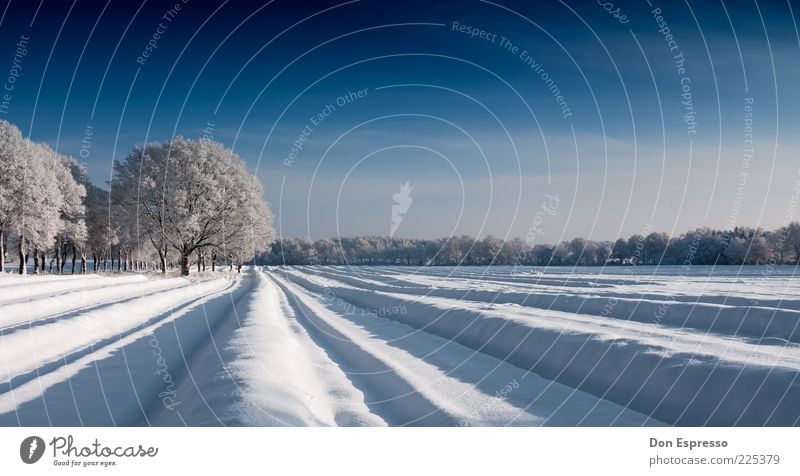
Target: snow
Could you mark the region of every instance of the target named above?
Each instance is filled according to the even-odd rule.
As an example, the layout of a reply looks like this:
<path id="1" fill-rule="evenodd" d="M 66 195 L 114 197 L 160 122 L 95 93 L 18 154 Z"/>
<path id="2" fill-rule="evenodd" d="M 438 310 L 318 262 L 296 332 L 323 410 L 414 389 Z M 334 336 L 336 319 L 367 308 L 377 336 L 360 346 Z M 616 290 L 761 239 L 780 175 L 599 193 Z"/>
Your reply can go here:
<path id="1" fill-rule="evenodd" d="M 800 299 L 791 297 L 798 280 L 784 268 L 775 268 L 768 278 L 755 269 L 746 274 L 696 268 L 689 274 L 643 267 L 636 270 L 513 268 L 310 267 L 248 268 L 241 274 L 220 272 L 187 279 L 145 274 L 66 276 L 0 276 L 0 425 L 289 425 L 293 426 L 534 425 L 797 425 L 800 418 L 800 318 Z"/>
<path id="2" fill-rule="evenodd" d="M 247 311 L 244 325 L 239 329 L 231 342 L 232 347 L 242 349 L 242 353 L 230 366 L 233 375 L 243 383 L 244 404 L 241 409 L 241 419 L 257 425 L 318 425 L 331 426 L 341 424 L 386 425 L 385 421 L 370 412 L 364 401 L 364 394 L 352 385 L 345 374 L 327 355 L 324 349 L 316 345 L 306 329 L 298 322 L 297 317 L 285 294 L 267 277 L 259 272 L 259 282 Z"/>

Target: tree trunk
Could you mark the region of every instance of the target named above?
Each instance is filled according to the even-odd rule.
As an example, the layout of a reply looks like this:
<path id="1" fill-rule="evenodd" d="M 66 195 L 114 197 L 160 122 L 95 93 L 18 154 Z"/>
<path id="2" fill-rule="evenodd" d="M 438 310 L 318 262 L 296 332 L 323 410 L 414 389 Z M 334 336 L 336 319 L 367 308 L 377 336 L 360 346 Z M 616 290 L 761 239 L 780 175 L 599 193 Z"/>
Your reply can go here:
<path id="1" fill-rule="evenodd" d="M 180 265 L 180 270 L 181 276 L 189 276 L 189 252 L 184 250 L 181 254 Z"/>
<path id="2" fill-rule="evenodd" d="M 63 274 L 64 272 L 65 267 L 67 259 L 68 252 L 68 248 L 65 244 L 63 247 L 61 259 L 60 273 Z M 73 266 L 74 268 L 74 264 L 73 262 Z"/>
<path id="3" fill-rule="evenodd" d="M 54 256 L 56 264 L 56 267 L 57 273 L 60 268 L 61 263 L 60 258 L 61 260 L 61 237 L 56 240 L 55 252 L 55 256 Z M 50 272 L 52 272 L 52 260 L 50 263 Z"/>
<path id="4" fill-rule="evenodd" d="M 198 248 L 197 255 L 197 271 L 200 272 L 201 272 L 201 252 Z"/>
<path id="5" fill-rule="evenodd" d="M 43 273 L 45 272 L 45 268 L 46 252 L 43 251 L 41 254 L 41 272 Z"/>
<path id="6" fill-rule="evenodd" d="M 39 272 L 39 254 L 38 249 L 34 249 L 33 255 L 34 257 L 34 263 L 33 274 L 38 274 Z"/>
<path id="7" fill-rule="evenodd" d="M 162 274 L 166 274 L 166 267 L 167 263 L 166 260 L 166 256 L 161 252 L 159 252 L 160 265 Z"/>
<path id="8" fill-rule="evenodd" d="M 26 274 L 26 257 L 24 244 L 24 240 L 22 236 L 19 236 L 19 245 L 18 249 L 19 253 L 19 268 L 18 273 L 21 275 Z"/>
<path id="9" fill-rule="evenodd" d="M 216 252 L 213 252 L 212 250 L 211 261 L 211 271 L 213 272 L 215 271 L 215 267 L 217 256 Z"/>
<path id="10" fill-rule="evenodd" d="M 0 230 L 0 273 L 4 272 L 5 260 L 5 251 L 6 253 L 5 244 L 5 234 L 3 230 Z"/>
<path id="11" fill-rule="evenodd" d="M 73 248 L 73 252 L 71 266 L 71 274 L 75 275 L 75 269 L 77 258 L 77 253 L 78 253 L 77 249 L 74 245 Z"/>

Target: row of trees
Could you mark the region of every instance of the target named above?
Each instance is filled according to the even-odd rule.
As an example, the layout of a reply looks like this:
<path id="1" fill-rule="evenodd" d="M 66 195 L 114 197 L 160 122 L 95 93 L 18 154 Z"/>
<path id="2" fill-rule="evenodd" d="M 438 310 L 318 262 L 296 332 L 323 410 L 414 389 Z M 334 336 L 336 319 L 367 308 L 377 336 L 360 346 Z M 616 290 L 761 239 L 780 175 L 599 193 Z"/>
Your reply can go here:
<path id="1" fill-rule="evenodd" d="M 110 192 L 90 183 L 85 169 L 72 158 L 55 152 L 45 144 L 35 143 L 24 137 L 14 125 L 0 120 L 0 272 L 4 269 L 10 243 L 16 243 L 18 272 L 23 275 L 32 257 L 35 273 L 49 269 L 63 274 L 70 253 L 72 262 L 71 272 L 87 272 L 90 257 L 94 271 L 115 269 L 123 271 L 157 269 L 164 273 L 177 263 L 182 275 L 188 275 L 192 264 L 202 271 L 209 262 L 213 271 L 220 262 L 239 267 L 258 253 L 264 253 L 273 236 L 271 212 L 262 197 L 262 188 L 257 179 L 248 173 L 242 160 L 221 144 L 207 139 L 191 140 L 180 137 L 166 143 L 153 143 L 133 150 L 123 160 L 115 162 Z"/>
<path id="2" fill-rule="evenodd" d="M 800 260 L 800 223 L 794 222 L 775 231 L 745 228 L 724 231 L 702 228 L 671 238 L 665 233 L 654 232 L 645 236 L 636 234 L 627 239 L 599 242 L 578 238 L 553 245 L 541 244 L 532 245 L 519 238 L 504 241 L 493 236 L 477 239 L 467 236 L 459 236 L 434 240 L 418 239 L 404 239 L 375 236 L 348 238 L 325 238 L 314 241 L 304 236 L 277 240 L 272 245 L 269 252 L 258 257 L 257 262 L 273 265 L 340 265 L 345 264 L 368 265 L 533 265 L 538 266 L 557 265 L 643 265 L 692 264 L 696 265 L 795 264 Z"/>
<path id="3" fill-rule="evenodd" d="M 50 250 L 58 261 L 56 265 L 59 270 L 63 269 L 66 258 L 67 243 L 71 243 L 74 250 L 84 256 L 88 232 L 84 216 L 85 212 L 86 187 L 81 183 L 86 175 L 74 159 L 57 153 L 45 144 L 35 143 L 23 137 L 16 127 L 5 121 L 0 121 L 0 270 L 4 270 L 9 241 L 16 240 L 19 263 L 25 263 L 32 254 L 35 272 L 45 265 L 45 257 Z M 20 266 L 20 272 L 25 272 L 25 266 Z"/>
<path id="4" fill-rule="evenodd" d="M 262 197 L 262 188 L 258 179 L 248 173 L 242 160 L 221 144 L 208 139 L 192 140 L 178 137 L 169 143 L 154 143 L 134 150 L 122 161 L 115 163 L 111 187 L 112 193 L 111 202 L 117 204 L 117 221 L 125 256 L 139 255 L 148 249 L 156 251 L 162 271 L 166 269 L 170 254 L 177 255 L 182 275 L 188 275 L 192 260 L 201 270 L 208 259 L 214 271 L 220 255 L 240 267 L 259 253 L 265 252 L 274 235 L 270 210 Z"/>

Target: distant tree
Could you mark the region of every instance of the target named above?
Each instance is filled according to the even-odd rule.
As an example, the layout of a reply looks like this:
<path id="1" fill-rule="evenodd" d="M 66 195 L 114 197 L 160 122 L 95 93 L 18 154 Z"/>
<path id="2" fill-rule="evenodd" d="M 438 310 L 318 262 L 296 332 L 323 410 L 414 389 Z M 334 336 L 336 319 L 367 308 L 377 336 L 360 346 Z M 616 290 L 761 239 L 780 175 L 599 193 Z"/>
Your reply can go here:
<path id="1" fill-rule="evenodd" d="M 592 265 L 597 264 L 597 251 L 599 247 L 599 244 L 591 240 L 587 240 L 580 260 L 580 264 L 588 266 Z"/>
<path id="2" fill-rule="evenodd" d="M 542 244 L 538 244 L 533 246 L 532 252 L 533 263 L 539 266 L 545 266 L 556 263 L 553 263 L 555 247 L 550 245 Z"/>
<path id="3" fill-rule="evenodd" d="M 501 250 L 498 257 L 497 264 L 508 265 L 518 265 L 525 264 L 526 260 L 526 254 L 528 251 L 528 247 L 525 241 L 518 237 L 502 243 Z"/>
<path id="4" fill-rule="evenodd" d="M 769 251 L 766 239 L 762 236 L 753 236 L 750 241 L 750 245 L 748 255 L 748 264 L 763 264 L 768 262 L 769 258 Z"/>
<path id="5" fill-rule="evenodd" d="M 476 244 L 474 251 L 475 260 L 474 261 L 475 264 L 490 264 L 494 263 L 501 251 L 503 244 L 501 240 L 492 235 L 488 235 L 482 240 Z"/>
<path id="6" fill-rule="evenodd" d="M 725 249 L 724 254 L 728 263 L 738 265 L 744 264 L 748 253 L 748 242 L 746 239 L 738 237 L 732 237 Z"/>
<path id="7" fill-rule="evenodd" d="M 644 245 L 645 238 L 638 234 L 634 234 L 628 239 L 627 246 L 627 255 L 630 262 L 632 265 L 642 264 L 643 259 Z"/>
<path id="8" fill-rule="evenodd" d="M 568 258 L 570 264 L 581 264 L 581 259 L 584 253 L 584 251 L 587 245 L 587 240 L 580 237 L 576 237 L 569 243 L 568 250 Z"/>
<path id="9" fill-rule="evenodd" d="M 574 264 L 569 258 L 569 250 L 570 242 L 564 241 L 554 246 L 552 250 L 552 260 L 550 264 L 557 265 L 556 266 Z"/>
<path id="10" fill-rule="evenodd" d="M 800 222 L 792 222 L 786 227 L 785 231 L 787 238 L 787 242 L 788 246 L 793 253 L 795 263 L 796 262 L 800 261 Z"/>
<path id="11" fill-rule="evenodd" d="M 596 254 L 596 263 L 602 265 L 606 264 L 607 261 L 611 258 L 612 250 L 612 244 L 604 242 L 599 244 L 598 243 Z"/>
<path id="12" fill-rule="evenodd" d="M 652 232 L 645 238 L 644 247 L 644 259 L 647 264 L 659 264 L 666 250 L 669 240 L 669 236 L 665 233 Z"/>
<path id="13" fill-rule="evenodd" d="M 727 246 L 724 239 L 723 235 L 707 228 L 703 228 L 695 231 L 700 237 L 694 257 L 693 264 L 717 265 L 727 264 L 727 258 L 724 253 Z"/>
<path id="14" fill-rule="evenodd" d="M 316 251 L 316 254 L 320 260 L 320 264 L 325 265 L 330 264 L 335 258 L 335 245 L 332 239 L 324 238 L 316 241 L 313 245 Z"/>
<path id="15" fill-rule="evenodd" d="M 795 228 L 788 226 L 775 231 L 738 227 L 731 231 L 723 231 L 701 228 L 671 238 L 665 233 L 653 232 L 646 236 L 634 235 L 628 240 L 621 238 L 613 242 L 597 242 L 578 237 L 555 245 L 537 244 L 531 247 L 524 239 L 515 238 L 504 241 L 490 235 L 478 241 L 466 235 L 433 240 L 381 237 L 377 236 L 325 238 L 312 242 L 306 237 L 276 240 L 264 261 L 271 264 L 306 264 L 310 262 L 324 264 L 347 262 L 351 264 L 460 265 L 533 265 L 541 266 L 582 265 L 605 265 L 611 260 L 623 264 L 701 265 L 746 264 L 762 264 L 774 259 L 782 251 L 784 257 L 794 257 L 793 235 Z"/>
<path id="16" fill-rule="evenodd" d="M 623 263 L 626 259 L 630 257 L 628 250 L 628 245 L 627 241 L 623 238 L 618 238 L 613 245 L 611 258 L 619 261 L 619 263 Z"/>

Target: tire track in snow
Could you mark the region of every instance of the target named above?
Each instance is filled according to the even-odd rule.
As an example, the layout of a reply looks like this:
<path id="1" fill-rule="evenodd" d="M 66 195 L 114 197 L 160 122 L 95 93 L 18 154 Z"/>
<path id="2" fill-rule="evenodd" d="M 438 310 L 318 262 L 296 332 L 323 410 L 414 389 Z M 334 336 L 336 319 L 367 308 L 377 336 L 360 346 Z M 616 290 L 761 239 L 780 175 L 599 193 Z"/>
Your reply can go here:
<path id="1" fill-rule="evenodd" d="M 256 271 L 257 283 L 237 307 L 237 326 L 225 343 L 217 342 L 206 354 L 193 362 L 191 367 L 224 367 L 225 376 L 221 375 L 199 385 L 199 391 L 213 406 L 215 401 L 224 401 L 223 424 L 270 426 L 385 426 L 386 422 L 369 410 L 364 401 L 364 396 L 323 349 L 317 346 L 297 319 L 286 295 L 262 271 Z M 229 319 L 228 326 L 234 326 L 233 319 Z M 225 387 L 236 387 L 226 392 Z"/>
<path id="2" fill-rule="evenodd" d="M 366 350 L 354 343 L 333 324 L 334 316 L 304 293 L 298 292 L 287 287 L 285 282 L 273 276 L 273 280 L 287 296 L 297 320 L 305 329 L 317 345 L 324 349 L 329 356 L 335 361 L 357 388 L 363 392 L 367 399 L 366 403 L 370 410 L 389 424 L 395 426 L 453 426 L 458 424 L 458 419 L 446 412 L 419 393 L 414 386 L 397 374 L 395 370 Z"/>

